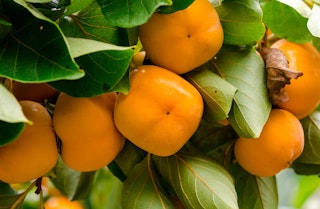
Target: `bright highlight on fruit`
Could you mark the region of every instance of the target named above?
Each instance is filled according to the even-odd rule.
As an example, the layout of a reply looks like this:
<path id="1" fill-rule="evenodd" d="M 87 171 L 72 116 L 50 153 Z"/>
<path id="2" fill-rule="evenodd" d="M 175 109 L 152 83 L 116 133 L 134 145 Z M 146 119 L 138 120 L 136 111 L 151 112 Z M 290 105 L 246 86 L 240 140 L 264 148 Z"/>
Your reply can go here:
<path id="1" fill-rule="evenodd" d="M 248 172 L 254 175 L 263 177 L 266 176 L 273 176 L 282 170 L 289 167 L 293 162 L 296 159 L 301 155 L 304 145 L 304 134 L 302 126 L 299 120 L 292 114 L 286 110 L 278 109 L 273 109 L 263 129 L 259 138 L 240 138 L 236 141 L 234 149 L 235 157 L 238 163 Z"/>
<path id="2" fill-rule="evenodd" d="M 4 182 L 14 184 L 27 182 L 43 176 L 49 172 L 56 164 L 58 159 L 58 152 L 56 143 L 56 139 L 52 124 L 52 120 L 50 115 L 44 106 L 36 102 L 24 100 L 19 102 L 26 117 L 33 122 L 33 125 L 25 124 L 25 128 L 19 136 L 12 142 L 0 148 L 0 180 Z"/>
<path id="3" fill-rule="evenodd" d="M 130 92 L 126 95 L 119 93 L 115 107 L 114 116 L 115 124 L 121 133 L 134 144 L 150 153 L 161 156 L 168 156 L 174 154 L 184 145 L 197 129 L 201 119 L 203 111 L 203 101 L 201 96 L 195 87 L 178 75 L 170 71 L 160 67 L 149 65 L 145 65 L 133 70 L 130 75 Z"/>
<path id="4" fill-rule="evenodd" d="M 192 70 L 213 58 L 220 49 L 223 43 L 223 31 L 218 14 L 215 9 L 208 0 L 195 0 L 188 8 L 169 14 L 164 14 L 154 13 L 152 17 L 144 24 L 139 27 L 139 36 L 144 49 L 147 55 L 155 65 L 165 68 L 179 74 L 182 74 Z"/>
<path id="5" fill-rule="evenodd" d="M 58 98 L 55 109 L 53 119 L 54 128 L 62 143 L 61 152 L 61 156 L 64 163 L 71 168 L 78 171 L 85 172 L 97 170 L 105 166 L 111 162 L 121 150 L 125 142 L 125 138 L 121 135 L 115 126 L 113 118 L 114 105 L 117 97 L 116 93 L 107 93 L 91 98 L 77 98 L 69 96 L 65 93 L 61 93 Z"/>

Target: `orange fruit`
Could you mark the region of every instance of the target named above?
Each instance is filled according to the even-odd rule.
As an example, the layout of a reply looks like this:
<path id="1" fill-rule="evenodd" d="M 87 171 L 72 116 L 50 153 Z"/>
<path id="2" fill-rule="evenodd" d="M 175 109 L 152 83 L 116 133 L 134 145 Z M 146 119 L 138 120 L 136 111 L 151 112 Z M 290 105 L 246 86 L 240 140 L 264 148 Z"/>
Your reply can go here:
<path id="1" fill-rule="evenodd" d="M 115 126 L 113 119 L 113 113 L 115 101 L 117 96 L 116 93 L 107 93 L 97 96 L 89 98 L 78 98 L 69 96 L 65 93 L 61 93 L 57 100 L 54 112 L 53 119 L 54 128 L 62 143 L 61 154 L 62 159 L 66 165 L 75 170 L 85 172 L 97 170 L 105 166 L 111 162 L 121 150 L 124 144 L 125 139 L 119 132 Z"/>
<path id="2" fill-rule="evenodd" d="M 169 14 L 164 14 L 154 13 L 147 22 L 139 27 L 139 36 L 146 54 L 155 65 L 171 70 L 176 73 L 181 74 L 188 72 L 201 65 L 213 58 L 220 49 L 223 43 L 223 31 L 219 17 L 215 9 L 208 0 L 195 0 L 188 8 Z"/>
<path id="3" fill-rule="evenodd" d="M 188 140 L 192 136 L 199 124 L 202 116 L 204 103 L 201 96 L 197 89 L 180 76 L 170 71 L 163 68 L 151 65 L 145 65 L 133 70 L 130 75 L 130 89 L 127 95 L 120 93 L 115 104 L 114 117 L 115 123 L 120 132 L 129 140 L 137 146 L 153 154 L 161 156 L 168 156 L 177 152 Z"/>
<path id="4" fill-rule="evenodd" d="M 50 100 L 56 98 L 58 95 L 58 91 L 56 90 L 46 83 L 23 83 L 14 81 L 12 87 L 12 92 L 16 99 L 20 101 L 21 100 L 29 100 L 38 102 L 42 102 L 46 99 Z"/>
<path id="5" fill-rule="evenodd" d="M 44 204 L 44 208 L 47 209 L 85 209 L 79 201 L 70 201 L 67 197 L 63 196 L 55 196 L 57 197 L 52 197 L 47 200 Z"/>
<path id="6" fill-rule="evenodd" d="M 41 177 L 50 171 L 55 165 L 58 159 L 58 153 L 55 134 L 53 129 L 51 116 L 45 108 L 39 103 L 31 101 L 20 101 L 20 104 L 26 117 L 33 122 L 33 125 L 25 124 L 25 128 L 19 136 L 12 142 L 0 148 L 0 180 L 11 184 L 22 183 Z"/>
<path id="7" fill-rule="evenodd" d="M 234 149 L 235 157 L 238 163 L 248 172 L 257 176 L 273 176 L 282 170 L 289 167 L 295 159 L 299 157 L 303 150 L 304 144 L 304 134 L 302 126 L 299 120 L 291 113 L 285 110 L 279 109 L 272 109 L 267 121 L 264 126 L 259 138 L 243 138 L 241 137 L 236 141 Z"/>
<path id="8" fill-rule="evenodd" d="M 297 79 L 291 79 L 291 84 L 285 86 L 284 89 L 288 96 L 288 101 L 277 104 L 278 107 L 289 111 L 298 117 L 299 120 L 307 116 L 316 109 L 319 104 L 320 100 L 320 54 L 315 47 L 313 47 L 310 43 L 300 44 L 293 43 L 288 41 L 284 39 L 282 39 L 271 45 L 271 48 L 275 48 L 280 49 L 287 59 L 289 63 L 289 68 L 299 71 L 303 72 L 303 75 Z"/>

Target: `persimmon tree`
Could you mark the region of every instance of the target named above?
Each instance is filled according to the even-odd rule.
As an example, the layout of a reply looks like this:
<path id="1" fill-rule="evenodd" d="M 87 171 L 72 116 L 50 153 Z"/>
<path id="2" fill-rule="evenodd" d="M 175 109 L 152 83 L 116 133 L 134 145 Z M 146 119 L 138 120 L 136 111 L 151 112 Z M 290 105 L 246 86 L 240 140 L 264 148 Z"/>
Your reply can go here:
<path id="1" fill-rule="evenodd" d="M 278 196 L 276 176 L 262 177 L 253 175 L 244 170 L 236 161 L 232 150 L 237 137 L 258 138 L 273 107 L 267 80 L 268 72 L 263 57 L 262 49 L 267 48 L 278 39 L 286 39 L 297 44 L 310 43 L 320 52 L 320 1 L 250 0 L 238 1 L 234 0 L 210 1 L 217 11 L 223 28 L 224 38 L 222 47 L 216 56 L 193 71 L 181 75 L 199 90 L 204 99 L 205 107 L 199 127 L 182 149 L 174 155 L 163 157 L 149 154 L 128 141 L 114 160 L 106 166 L 123 184 L 122 198 L 117 202 L 124 209 L 135 208 L 238 208 L 273 209 L 278 207 Z M 125 94 L 130 90 L 129 73 L 134 55 L 143 50 L 138 33 L 138 27 L 147 22 L 154 12 L 167 14 L 187 8 L 194 0 L 147 0 L 143 1 L 105 0 L 0 0 L 0 146 L 4 146 L 17 138 L 29 121 L 11 90 L 12 82 L 31 83 L 46 83 L 59 92 L 63 92 L 74 97 L 92 97 L 108 92 L 119 92 Z M 300 121 L 304 129 L 305 145 L 301 156 L 290 165 L 297 175 L 318 175 L 320 171 L 320 107 Z M 98 171 L 82 172 L 73 170 L 59 160 L 55 167 L 47 175 L 58 190 L 73 200 L 86 199 L 90 193 L 92 186 L 97 180 Z M 39 197 L 39 205 L 43 208 L 41 186 L 41 178 L 32 182 L 24 192 L 16 191 L 10 184 L 0 181 L 0 208 L 21 208 L 26 195 L 35 187 Z M 54 113 L 55 100 L 45 100 L 41 103 L 46 106 L 49 112 Z M 314 92 L 315 97 L 319 97 L 319 92 Z M 151 63 L 146 57 L 144 63 Z"/>

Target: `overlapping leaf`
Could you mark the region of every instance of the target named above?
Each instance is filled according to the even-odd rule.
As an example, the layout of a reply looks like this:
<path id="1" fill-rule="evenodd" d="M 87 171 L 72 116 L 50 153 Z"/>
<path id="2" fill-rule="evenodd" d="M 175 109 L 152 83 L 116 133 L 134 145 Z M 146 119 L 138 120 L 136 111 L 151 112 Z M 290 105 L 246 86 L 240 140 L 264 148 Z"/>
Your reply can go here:
<path id="1" fill-rule="evenodd" d="M 154 160 L 159 172 L 172 187 L 186 209 L 191 209 L 195 208 L 200 209 L 215 208 L 234 209 L 238 208 L 237 197 L 232 177 L 229 174 L 220 164 L 199 153 L 182 150 L 178 153 L 172 156 L 166 157 L 158 157 L 154 156 Z"/>
<path id="2" fill-rule="evenodd" d="M 71 57 L 63 35 L 57 25 L 38 12 L 24 1 L 20 0 L 15 0 L 20 4 L 18 5 L 11 1 L 5 1 L 4 7 L 12 23 L 12 29 L 5 40 L 2 41 L 0 45 L 0 75 L 6 77 L 19 81 L 30 82 L 44 82 L 62 79 L 76 79 L 81 77 L 84 75 L 82 71 L 80 71 L 77 65 Z"/>
<path id="3" fill-rule="evenodd" d="M 234 95 L 237 89 L 225 80 L 220 77 L 205 66 L 204 66 L 187 74 L 186 75 L 187 80 L 191 83 L 198 89 L 202 96 L 205 102 L 207 108 L 211 115 L 214 120 L 221 120 L 227 118 L 231 107 Z"/>
<path id="4" fill-rule="evenodd" d="M 265 31 L 265 27 L 262 21 L 263 14 L 258 1 L 252 0 L 239 1 L 235 0 L 224 0 L 221 6 L 216 7 L 218 13 L 223 27 L 224 35 L 224 43 L 228 44 L 237 45 L 244 45 L 253 44 L 262 39 Z"/>
<path id="5" fill-rule="evenodd" d="M 260 177 L 254 176 L 248 173 L 239 166 L 239 164 L 233 164 L 231 171 L 232 175 L 234 176 L 235 180 L 236 189 L 238 197 L 239 208 L 262 209 L 271 209 L 278 208 L 278 193 L 276 181 L 276 177 Z"/>
<path id="6" fill-rule="evenodd" d="M 0 18 L 0 42 L 1 42 L 3 38 L 7 36 L 7 35 L 11 29 L 12 28 L 12 24 L 8 21 L 4 19 Z"/>
<path id="7" fill-rule="evenodd" d="M 263 11 L 263 20 L 266 25 L 273 33 L 279 37 L 287 39 L 287 40 L 299 43 L 303 43 L 307 42 L 311 40 L 312 36 L 307 26 L 308 18 L 304 17 L 296 10 L 294 8 L 276 0 L 266 1 L 261 3 Z M 290 27 L 283 27 L 287 25 L 290 25 Z"/>
<path id="8" fill-rule="evenodd" d="M 307 25 L 308 28 L 311 34 L 316 37 L 320 38 L 320 26 L 319 22 L 320 16 L 320 5 L 316 4 L 314 4 L 311 15 L 308 20 Z"/>
<path id="9" fill-rule="evenodd" d="M 255 50 L 254 48 L 248 48 L 242 49 L 234 47 L 229 47 L 225 46 L 220 51 L 217 56 L 212 62 L 215 68 L 215 72 L 238 89 L 234 97 L 234 101 L 229 116 L 229 121 L 232 126 L 240 136 L 250 138 L 255 138 L 259 136 L 264 125 L 269 115 L 271 108 L 271 104 L 269 100 L 267 87 L 266 86 L 266 74 L 264 68 L 264 63 L 259 54 Z"/>
<path id="10" fill-rule="evenodd" d="M 170 200 L 164 189 L 161 185 L 161 183 L 157 176 L 153 167 L 152 162 L 149 154 L 142 162 L 138 164 L 132 169 L 123 185 L 122 200 L 121 198 L 122 208 L 125 209 L 140 209 L 144 208 L 161 209 L 173 209 L 175 208 L 173 204 Z"/>

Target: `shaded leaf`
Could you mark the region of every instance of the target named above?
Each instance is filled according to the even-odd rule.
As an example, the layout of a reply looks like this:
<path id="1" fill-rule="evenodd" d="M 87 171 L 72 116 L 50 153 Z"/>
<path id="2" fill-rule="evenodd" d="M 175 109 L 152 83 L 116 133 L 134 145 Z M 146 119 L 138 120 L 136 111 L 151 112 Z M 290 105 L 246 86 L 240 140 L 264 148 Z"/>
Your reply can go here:
<path id="1" fill-rule="evenodd" d="M 94 178 L 95 172 L 82 172 L 76 171 L 68 167 L 62 162 L 61 158 L 60 157 L 57 164 L 53 170 L 55 176 L 50 179 L 54 183 L 55 187 L 70 199 L 72 200 L 76 200 L 83 199 L 87 198 L 90 192 L 91 188 Z"/>
<path id="2" fill-rule="evenodd" d="M 271 108 L 271 103 L 269 100 L 268 91 L 266 85 L 266 73 L 264 69 L 264 63 L 260 55 L 256 52 L 254 48 L 247 48 L 243 49 L 232 47 L 224 46 L 217 55 L 217 59 L 212 60 L 212 63 L 215 69 L 215 72 L 238 89 L 234 97 L 234 101 L 229 116 L 228 120 L 239 136 L 247 138 L 257 138 L 260 134 L 265 123 L 269 116 Z"/>
<path id="3" fill-rule="evenodd" d="M 301 163 L 296 161 L 295 160 L 291 166 L 298 175 L 319 175 L 320 177 L 320 165 L 318 164 Z"/>
<path id="4" fill-rule="evenodd" d="M 63 35 L 57 25 L 37 11 L 23 0 L 16 0 L 20 5 L 14 3 L 10 1 L 5 1 L 4 7 L 12 23 L 12 29 L 5 40 L 2 41 L 0 45 L 0 75 L 5 77 L 24 82 L 44 82 L 62 79 L 76 79 L 84 76 L 83 72 L 79 70 L 78 66 L 71 57 Z"/>
<path id="5" fill-rule="evenodd" d="M 86 74 L 83 78 L 76 80 L 62 80 L 50 83 L 53 87 L 74 97 L 89 97 L 98 95 L 115 89 L 116 85 L 126 76 L 130 62 L 133 56 L 133 50 L 128 47 L 122 47 L 105 43 L 87 39 L 73 38 L 68 38 L 69 43 L 72 47 L 71 54 L 77 58 L 75 58 L 77 62 L 85 72 Z"/>
<path id="6" fill-rule="evenodd" d="M 6 183 L 0 181 L 0 196 L 7 195 L 15 195 L 16 193 L 17 192 L 13 189 L 12 189 L 10 185 Z"/>
<path id="7" fill-rule="evenodd" d="M 96 0 L 72 0 L 71 6 L 70 4 L 67 8 L 67 9 L 64 14 L 66 16 L 72 15 L 72 14 L 80 11 L 85 8 L 89 5 L 95 1 Z"/>
<path id="8" fill-rule="evenodd" d="M 185 9 L 190 6 L 193 2 L 195 0 L 172 0 L 173 4 L 170 6 L 160 6 L 158 10 L 156 11 L 163 14 L 167 14 L 172 13 L 176 11 Z"/>
<path id="9" fill-rule="evenodd" d="M 265 32 L 265 27 L 262 21 L 263 14 L 258 1 L 252 0 L 236 1 L 238 0 L 224 0 L 221 6 L 216 7 L 217 12 L 218 12 L 223 29 L 224 33 L 224 43 L 234 45 L 243 45 L 254 44 L 258 41 L 261 40 Z"/>
<path id="10" fill-rule="evenodd" d="M 3 146 L 11 142 L 17 138 L 23 130 L 25 126 L 26 125 L 22 122 L 18 123 L 10 123 L 3 121 L 0 120 L 0 146 Z"/>
<path id="11" fill-rule="evenodd" d="M 2 39 L 7 36 L 7 35 L 10 31 L 12 27 L 12 24 L 8 21 L 4 19 L 0 18 L 0 43 Z"/>
<path id="12" fill-rule="evenodd" d="M 263 10 L 263 20 L 267 27 L 277 36 L 288 40 L 294 42 L 299 43 L 303 43 L 307 42 L 311 40 L 312 36 L 310 32 L 307 27 L 308 18 L 304 17 L 292 7 L 275 0 L 267 1 L 260 3 Z M 290 27 L 284 27 L 284 25 L 290 25 Z"/>
<path id="13" fill-rule="evenodd" d="M 295 160 L 300 163 L 315 164 L 320 165 L 320 111 L 314 111 L 313 113 L 301 120 L 301 123 L 303 127 L 304 131 L 305 142 L 303 151 L 299 158 Z"/>
<path id="14" fill-rule="evenodd" d="M 175 155 L 167 157 L 161 157 L 153 156 L 156 166 L 163 177 L 171 186 L 183 204 L 185 208 L 189 209 L 194 208 L 200 209 L 201 208 L 207 209 L 208 208 L 222 208 L 226 209 L 230 208 L 238 208 L 236 191 L 235 191 L 233 179 L 227 171 L 218 163 L 202 154 L 188 150 L 181 150 Z"/>
<path id="15" fill-rule="evenodd" d="M 232 167 L 230 172 L 231 172 L 235 179 L 235 185 L 238 197 L 239 208 L 262 209 L 271 209 L 278 208 L 278 193 L 276 181 L 276 177 L 258 177 L 250 174 L 241 168 L 239 164 L 235 163 Z"/>
<path id="16" fill-rule="evenodd" d="M 204 100 L 208 110 L 213 118 L 213 120 L 221 120 L 227 118 L 232 104 L 234 95 L 237 89 L 232 85 L 213 72 L 205 66 L 202 66 L 200 69 L 194 70 L 190 72 L 185 75 L 187 80 L 196 87 L 201 94 Z"/>
<path id="17" fill-rule="evenodd" d="M 73 14 L 68 14 L 71 16 L 66 16 L 60 19 L 59 26 L 63 32 L 67 37 L 81 38 L 85 38 L 99 41 L 123 46 L 128 45 L 128 40 L 127 33 L 125 29 L 116 27 L 111 25 L 107 21 L 101 11 L 101 9 L 97 2 L 90 0 L 91 2 L 87 7 L 83 8 L 80 12 Z M 84 5 L 82 0 L 80 4 L 79 2 L 79 7 Z M 73 1 L 71 6 L 73 6 L 74 1 Z"/>
<path id="18" fill-rule="evenodd" d="M 166 5 L 168 6 L 172 5 L 172 0 L 153 0 L 155 1 L 144 0 L 140 1 L 136 0 L 127 1 L 129 0 L 97 0 L 106 19 L 111 25 L 127 28 L 130 28 L 138 26 L 146 22 L 156 10 L 158 7 Z"/>
<path id="19" fill-rule="evenodd" d="M 143 161 L 135 166 L 129 174 L 126 180 L 123 185 L 123 190 L 121 198 L 122 209 L 140 209 L 144 208 L 161 209 L 173 209 L 175 208 L 164 190 L 161 185 L 161 183 L 154 169 L 151 158 L 149 154 Z"/>

